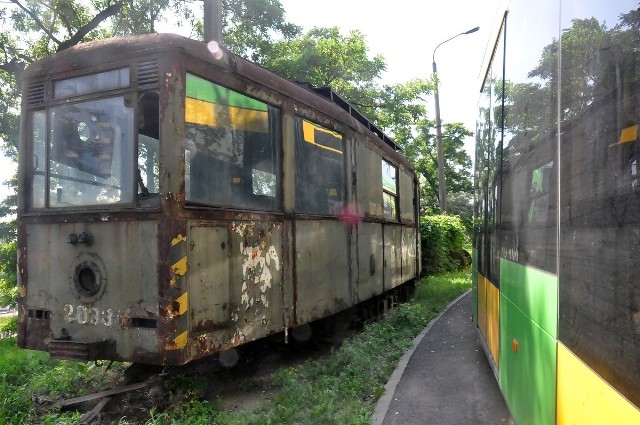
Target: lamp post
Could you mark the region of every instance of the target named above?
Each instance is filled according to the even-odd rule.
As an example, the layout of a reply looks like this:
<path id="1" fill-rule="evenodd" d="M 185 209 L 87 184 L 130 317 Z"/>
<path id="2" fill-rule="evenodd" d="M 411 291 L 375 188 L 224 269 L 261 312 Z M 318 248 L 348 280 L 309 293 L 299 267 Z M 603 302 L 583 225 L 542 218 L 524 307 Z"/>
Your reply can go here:
<path id="1" fill-rule="evenodd" d="M 437 160 L 438 172 L 439 198 L 440 214 L 446 214 L 447 210 L 446 191 L 446 185 L 444 165 L 444 150 L 442 136 L 440 111 L 439 98 L 439 93 L 437 73 L 437 68 L 435 60 L 435 54 L 437 49 L 443 44 L 454 39 L 459 36 L 473 33 L 479 30 L 479 27 L 475 27 L 465 32 L 460 33 L 442 42 L 435 47 L 432 57 L 433 74 L 435 77 L 435 91 L 434 95 L 435 99 L 436 124 L 437 140 Z"/>

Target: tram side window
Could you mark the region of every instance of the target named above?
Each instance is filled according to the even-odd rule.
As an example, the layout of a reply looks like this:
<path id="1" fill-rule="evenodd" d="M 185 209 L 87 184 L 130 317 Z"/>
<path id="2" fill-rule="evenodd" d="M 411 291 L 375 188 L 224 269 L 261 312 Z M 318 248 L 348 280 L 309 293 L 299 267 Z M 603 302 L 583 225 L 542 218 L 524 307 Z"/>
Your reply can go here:
<path id="1" fill-rule="evenodd" d="M 137 177 L 138 197 L 141 200 L 152 197 L 159 192 L 159 93 L 151 92 L 141 96 L 139 101 L 138 136 L 138 173 Z"/>
<path id="2" fill-rule="evenodd" d="M 37 111 L 32 114 L 32 139 L 33 143 L 32 170 L 32 189 L 31 208 L 45 208 L 45 199 L 46 153 L 46 116 L 45 111 Z"/>
<path id="3" fill-rule="evenodd" d="M 528 213 L 528 219 L 529 223 L 547 223 L 550 204 L 550 181 L 553 165 L 553 161 L 539 168 L 533 170 L 531 179 L 530 194 L 530 201 Z"/>
<path id="4" fill-rule="evenodd" d="M 343 138 L 341 134 L 299 117 L 296 117 L 295 123 L 296 131 L 295 153 L 296 169 L 296 211 L 303 213 L 329 215 L 336 215 L 342 212 L 344 205 L 344 180 L 344 155 Z"/>
<path id="5" fill-rule="evenodd" d="M 397 208 L 398 200 L 398 190 L 397 167 L 396 167 L 382 158 L 382 176 L 383 198 L 384 217 L 390 219 L 397 220 L 398 214 Z"/>
<path id="6" fill-rule="evenodd" d="M 185 160 L 186 199 L 193 204 L 198 204 L 256 209 L 274 210 L 279 208 L 279 171 L 280 111 L 262 102 L 190 74 L 188 74 L 185 116 L 187 133 Z"/>

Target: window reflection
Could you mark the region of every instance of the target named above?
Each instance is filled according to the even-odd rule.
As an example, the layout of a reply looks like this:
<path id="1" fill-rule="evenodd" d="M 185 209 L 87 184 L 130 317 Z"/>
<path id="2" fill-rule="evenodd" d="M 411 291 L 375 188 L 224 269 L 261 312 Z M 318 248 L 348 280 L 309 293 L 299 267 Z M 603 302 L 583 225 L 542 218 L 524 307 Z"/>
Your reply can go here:
<path id="1" fill-rule="evenodd" d="M 280 130 L 280 111 L 262 102 L 190 74 L 187 77 L 187 95 L 185 109 L 187 136 L 185 159 L 186 200 L 194 203 L 219 206 L 277 210 L 279 203 L 279 186 L 278 181 Z"/>
<path id="2" fill-rule="evenodd" d="M 398 215 L 397 206 L 397 200 L 398 189 L 397 182 L 397 167 L 383 159 L 382 162 L 382 176 L 383 198 L 383 209 L 385 218 L 396 220 Z"/>
<path id="3" fill-rule="evenodd" d="M 31 208 L 45 208 L 45 193 L 46 163 L 46 115 L 44 111 L 37 111 L 32 114 L 32 141 L 33 145 L 32 172 L 32 193 Z"/>
<path id="4" fill-rule="evenodd" d="M 124 88 L 129 86 L 129 68 L 121 68 L 123 69 L 114 70 L 67 79 L 54 82 L 54 99 L 59 99 L 76 96 L 84 94 L 110 90 L 120 88 Z"/>
<path id="5" fill-rule="evenodd" d="M 296 142 L 295 149 L 296 171 L 296 211 L 301 212 L 315 214 L 336 215 L 342 212 L 344 205 L 344 168 L 343 139 L 342 135 L 305 119 L 296 116 Z"/>
<path id="6" fill-rule="evenodd" d="M 138 169 L 137 182 L 139 202 L 146 203 L 142 201 L 150 198 L 159 193 L 159 94 L 152 92 L 144 94 L 140 97 L 138 119 L 138 159 L 137 163 Z"/>
<path id="7" fill-rule="evenodd" d="M 49 207 L 58 207 L 107 204 L 132 201 L 133 179 L 130 166 L 133 152 L 133 112 L 131 108 L 126 107 L 123 96 L 106 99 L 53 107 L 49 112 L 50 129 L 49 194 Z"/>

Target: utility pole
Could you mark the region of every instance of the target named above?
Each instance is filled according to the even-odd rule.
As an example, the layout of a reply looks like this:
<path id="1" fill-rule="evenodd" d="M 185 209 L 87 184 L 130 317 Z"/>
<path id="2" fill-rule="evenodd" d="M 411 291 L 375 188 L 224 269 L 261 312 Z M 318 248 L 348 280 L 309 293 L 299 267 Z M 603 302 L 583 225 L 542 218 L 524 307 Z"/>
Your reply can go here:
<path id="1" fill-rule="evenodd" d="M 447 210 L 446 189 L 445 170 L 444 149 L 442 136 L 439 97 L 439 86 L 435 56 L 436 50 L 443 44 L 459 36 L 473 33 L 479 30 L 479 26 L 456 35 L 438 44 L 434 50 L 432 56 L 432 69 L 436 84 L 434 93 L 436 120 L 437 152 L 438 181 L 439 183 L 439 198 L 440 214 L 446 214 Z"/>
<path id="2" fill-rule="evenodd" d="M 204 42 L 216 41 L 219 45 L 222 44 L 222 17 L 221 0 L 204 0 Z"/>

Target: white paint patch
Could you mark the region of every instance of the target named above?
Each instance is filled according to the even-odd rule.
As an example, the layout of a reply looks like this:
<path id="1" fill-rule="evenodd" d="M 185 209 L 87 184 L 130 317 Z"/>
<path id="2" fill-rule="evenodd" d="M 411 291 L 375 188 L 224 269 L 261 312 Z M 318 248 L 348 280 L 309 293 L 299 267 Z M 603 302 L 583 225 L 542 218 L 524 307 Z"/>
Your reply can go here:
<path id="1" fill-rule="evenodd" d="M 260 290 L 259 301 L 265 308 L 269 308 L 269 298 L 267 295 L 267 291 L 272 288 L 273 276 L 273 271 L 279 271 L 281 266 L 280 258 L 274 245 L 269 245 L 266 236 L 262 236 L 256 241 L 250 241 L 254 238 L 255 222 L 243 222 L 239 223 L 233 223 L 232 229 L 241 236 L 241 242 L 239 247 L 242 260 L 242 274 L 243 278 L 242 287 L 241 303 L 247 311 L 258 302 L 253 295 L 256 287 Z"/>

